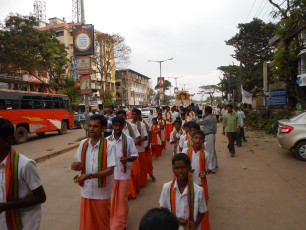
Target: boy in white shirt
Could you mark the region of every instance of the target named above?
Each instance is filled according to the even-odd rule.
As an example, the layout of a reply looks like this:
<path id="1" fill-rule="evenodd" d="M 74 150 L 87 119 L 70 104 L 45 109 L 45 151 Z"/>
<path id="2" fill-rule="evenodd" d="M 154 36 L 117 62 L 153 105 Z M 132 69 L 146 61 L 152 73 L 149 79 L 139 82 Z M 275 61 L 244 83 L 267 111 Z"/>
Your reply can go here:
<path id="1" fill-rule="evenodd" d="M 107 139 L 114 144 L 115 144 L 116 148 L 117 165 L 114 169 L 114 179 L 112 201 L 111 210 L 110 225 L 112 230 L 121 230 L 126 228 L 127 224 L 129 208 L 128 203 L 128 193 L 132 162 L 136 160 L 138 156 L 138 152 L 135 145 L 133 140 L 130 136 L 126 135 L 122 132 L 125 122 L 124 117 L 118 116 L 112 119 L 113 134 Z"/>
<path id="2" fill-rule="evenodd" d="M 17 229 L 30 230 L 40 230 L 41 212 L 41 205 L 39 204 L 46 202 L 46 195 L 38 174 L 36 166 L 34 161 L 15 151 L 11 146 L 14 136 L 14 127 L 12 123 L 6 119 L 0 118 L 0 173 L 1 177 L 0 184 L 1 187 L 0 192 L 0 229 L 3 230 Z"/>
<path id="3" fill-rule="evenodd" d="M 172 170 L 175 176 L 175 178 L 172 182 L 164 183 L 159 203 L 161 208 L 165 209 L 171 212 L 178 218 L 179 224 L 179 230 L 183 230 L 186 225 L 188 225 L 188 229 L 193 229 L 200 230 L 200 226 L 205 214 L 204 214 L 207 210 L 203 189 L 192 181 L 190 173 L 191 171 L 191 164 L 190 160 L 188 156 L 182 153 L 178 153 L 172 157 Z M 193 206 L 193 211 L 189 208 Z M 189 191 L 194 191 L 193 194 Z"/>
<path id="4" fill-rule="evenodd" d="M 180 138 L 181 136 L 185 134 L 185 131 L 181 129 L 181 121 L 179 120 L 175 120 L 173 124 L 174 129 L 173 130 L 170 135 L 170 144 L 174 144 L 173 155 L 180 152 L 179 144 Z"/>

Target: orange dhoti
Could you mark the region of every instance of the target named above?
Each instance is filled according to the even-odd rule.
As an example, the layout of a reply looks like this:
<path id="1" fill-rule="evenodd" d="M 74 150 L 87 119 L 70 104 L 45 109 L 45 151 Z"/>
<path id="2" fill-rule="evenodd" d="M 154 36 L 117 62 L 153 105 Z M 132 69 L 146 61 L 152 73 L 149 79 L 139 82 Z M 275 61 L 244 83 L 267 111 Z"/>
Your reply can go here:
<path id="1" fill-rule="evenodd" d="M 173 125 L 171 124 L 166 124 L 166 140 L 169 140 L 170 139 L 170 135 L 173 130 Z"/>
<path id="2" fill-rule="evenodd" d="M 144 152 L 139 152 L 139 158 L 138 156 L 140 169 L 139 183 L 139 187 L 144 187 L 147 183 L 147 171 L 146 167 L 147 169 L 146 157 L 146 153 Z"/>
<path id="3" fill-rule="evenodd" d="M 132 196 L 134 200 L 135 198 L 136 200 L 137 191 L 139 187 L 139 185 L 140 169 L 138 157 L 136 160 L 132 162 L 131 176 L 130 177 L 129 184 L 128 197 Z"/>
<path id="4" fill-rule="evenodd" d="M 129 180 L 114 180 L 113 187 L 112 203 L 111 207 L 111 211 L 110 222 L 111 230 L 122 230 L 126 228 L 127 224 L 129 208 L 128 203 L 128 198 Z"/>
<path id="5" fill-rule="evenodd" d="M 161 154 L 162 149 L 162 145 L 155 145 L 151 144 L 151 148 L 152 152 L 153 153 L 155 157 L 159 157 Z"/>
<path id="6" fill-rule="evenodd" d="M 150 147 L 147 152 L 145 152 L 146 167 L 147 173 L 151 178 L 153 175 L 153 171 L 152 156 L 152 152 Z"/>
<path id="7" fill-rule="evenodd" d="M 80 230 L 92 230 L 101 229 L 110 230 L 110 198 L 108 199 L 103 200 L 95 199 L 89 199 L 81 197 L 80 222 Z"/>
<path id="8" fill-rule="evenodd" d="M 208 230 L 212 229 L 210 227 L 209 217 L 209 213 L 210 212 L 206 211 L 203 219 L 201 223 L 201 230 Z M 209 200 L 208 192 L 208 188 L 207 181 L 208 180 L 204 179 L 204 183 L 200 185 L 204 190 L 204 194 L 207 208 L 208 208 L 208 198 Z"/>

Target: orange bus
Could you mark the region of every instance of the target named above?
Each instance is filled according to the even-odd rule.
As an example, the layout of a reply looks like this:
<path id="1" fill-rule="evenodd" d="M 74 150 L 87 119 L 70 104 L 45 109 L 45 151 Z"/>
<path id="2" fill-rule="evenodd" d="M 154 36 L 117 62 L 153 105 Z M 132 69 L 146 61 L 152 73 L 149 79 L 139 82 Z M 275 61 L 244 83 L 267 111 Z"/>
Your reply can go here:
<path id="1" fill-rule="evenodd" d="M 39 136 L 43 136 L 48 131 L 57 131 L 61 134 L 65 134 L 68 128 L 72 128 L 74 121 L 73 113 L 71 112 L 71 108 L 68 96 L 66 95 L 21 91 L 0 89 L 0 118 L 4 118 L 9 120 L 15 125 L 15 142 L 19 144 L 26 142 L 29 134 L 35 133 Z"/>

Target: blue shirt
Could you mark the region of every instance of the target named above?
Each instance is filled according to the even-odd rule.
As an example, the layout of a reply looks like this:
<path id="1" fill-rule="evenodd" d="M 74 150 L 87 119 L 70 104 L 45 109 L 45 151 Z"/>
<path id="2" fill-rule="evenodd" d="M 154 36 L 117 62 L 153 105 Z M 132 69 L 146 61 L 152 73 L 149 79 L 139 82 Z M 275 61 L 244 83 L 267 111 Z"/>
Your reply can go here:
<path id="1" fill-rule="evenodd" d="M 154 118 L 153 114 L 150 113 L 148 116 L 148 122 L 151 126 L 152 124 L 152 119 Z"/>

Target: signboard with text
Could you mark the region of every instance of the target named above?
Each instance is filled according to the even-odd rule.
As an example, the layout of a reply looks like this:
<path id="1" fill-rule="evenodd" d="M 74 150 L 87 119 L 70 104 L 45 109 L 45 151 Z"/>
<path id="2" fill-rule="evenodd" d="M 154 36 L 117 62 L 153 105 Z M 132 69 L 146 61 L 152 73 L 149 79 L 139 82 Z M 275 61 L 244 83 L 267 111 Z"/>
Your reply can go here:
<path id="1" fill-rule="evenodd" d="M 284 90 L 280 90 L 276 91 L 272 91 L 271 94 L 271 101 L 270 103 L 270 98 L 269 93 L 270 92 L 266 91 L 266 105 L 270 106 L 287 105 L 287 92 Z"/>
<path id="2" fill-rule="evenodd" d="M 91 66 L 90 63 L 90 58 L 88 57 L 78 57 L 77 60 L 77 64 L 78 74 L 81 75 L 89 75 L 90 73 Z"/>
<path id="3" fill-rule="evenodd" d="M 90 55 L 94 54 L 94 26 L 91 24 L 85 24 L 83 25 L 78 25 L 72 26 L 73 42 L 73 46 L 74 56 L 79 56 Z"/>
<path id="4" fill-rule="evenodd" d="M 90 85 L 91 87 L 90 80 L 90 76 L 88 75 L 82 75 L 84 76 L 80 76 L 80 90 L 81 92 L 79 93 L 84 94 L 90 94 L 91 92 L 91 90 Z"/>

